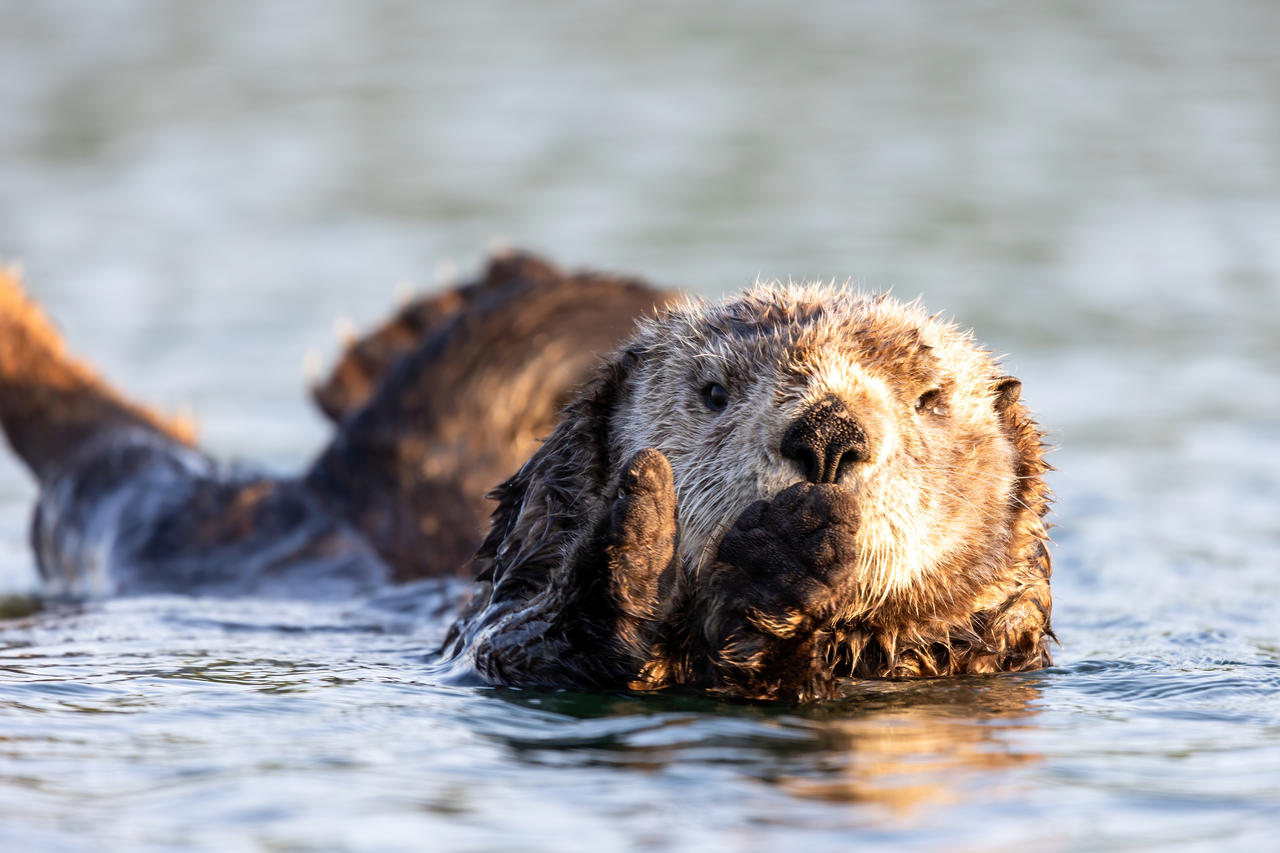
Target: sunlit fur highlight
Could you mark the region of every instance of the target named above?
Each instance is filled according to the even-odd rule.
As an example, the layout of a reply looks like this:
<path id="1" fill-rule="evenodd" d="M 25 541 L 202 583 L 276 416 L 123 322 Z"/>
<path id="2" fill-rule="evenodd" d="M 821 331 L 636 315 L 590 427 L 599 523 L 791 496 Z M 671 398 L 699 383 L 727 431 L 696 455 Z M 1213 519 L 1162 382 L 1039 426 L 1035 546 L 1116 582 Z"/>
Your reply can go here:
<path id="1" fill-rule="evenodd" d="M 0 267 L 0 416 L 11 444 L 40 476 L 50 471 L 67 455 L 69 447 L 81 443 L 109 426 L 136 427 L 156 432 L 181 445 L 194 445 L 195 427 L 189 419 L 166 417 L 123 399 L 87 365 L 69 356 L 62 340 L 47 316 L 25 292 L 17 269 Z"/>

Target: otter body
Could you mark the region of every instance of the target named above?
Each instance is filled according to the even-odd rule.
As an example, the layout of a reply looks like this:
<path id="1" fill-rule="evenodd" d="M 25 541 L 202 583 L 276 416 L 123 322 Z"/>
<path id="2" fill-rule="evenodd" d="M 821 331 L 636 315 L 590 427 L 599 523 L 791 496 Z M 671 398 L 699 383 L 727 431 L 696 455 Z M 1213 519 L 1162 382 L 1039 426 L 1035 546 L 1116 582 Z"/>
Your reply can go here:
<path id="1" fill-rule="evenodd" d="M 967 334 L 894 300 L 827 288 L 766 285 L 718 304 L 681 301 L 632 280 L 566 275 L 526 255 L 496 261 L 481 281 L 410 306 L 349 351 L 315 398 L 339 426 L 336 438 L 302 477 L 281 480 L 221 467 L 191 447 L 186 432 L 119 397 L 61 350 L 60 342 L 12 281 L 0 290 L 0 414 L 10 441 L 42 481 L 33 544 L 50 587 L 76 593 L 161 591 L 355 594 L 392 580 L 447 575 L 475 577 L 474 591 L 446 638 L 442 658 L 458 674 L 495 684 L 651 689 L 685 687 L 745 698 L 805 700 L 838 696 L 842 679 L 1024 670 L 1049 664 L 1050 601 L 1041 433 L 1019 398 L 1021 390 Z M 485 490 L 502 478 L 487 535 L 481 539 Z"/>

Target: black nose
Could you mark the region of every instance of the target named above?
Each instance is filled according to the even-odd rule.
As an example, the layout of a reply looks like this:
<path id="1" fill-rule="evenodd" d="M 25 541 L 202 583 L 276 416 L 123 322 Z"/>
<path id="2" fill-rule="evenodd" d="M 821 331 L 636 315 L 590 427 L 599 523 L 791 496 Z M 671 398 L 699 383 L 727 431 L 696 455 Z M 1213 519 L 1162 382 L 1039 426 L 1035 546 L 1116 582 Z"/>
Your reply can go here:
<path id="1" fill-rule="evenodd" d="M 850 466 L 869 459 L 869 444 L 864 429 L 846 410 L 842 402 L 833 397 L 827 397 L 806 410 L 786 431 L 780 449 L 783 456 L 797 462 L 808 481 L 815 483 L 836 483 Z"/>

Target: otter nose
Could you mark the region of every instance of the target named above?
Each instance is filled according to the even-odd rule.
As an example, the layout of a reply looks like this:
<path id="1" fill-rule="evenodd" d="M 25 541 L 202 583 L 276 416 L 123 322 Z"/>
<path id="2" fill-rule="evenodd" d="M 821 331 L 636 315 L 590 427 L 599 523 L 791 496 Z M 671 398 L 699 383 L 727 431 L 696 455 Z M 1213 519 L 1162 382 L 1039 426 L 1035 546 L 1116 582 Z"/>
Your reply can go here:
<path id="1" fill-rule="evenodd" d="M 808 481 L 815 483 L 836 483 L 850 466 L 869 459 L 869 443 L 864 429 L 847 411 L 843 403 L 832 395 L 810 407 L 786 430 L 780 448 L 782 455 L 797 462 Z"/>

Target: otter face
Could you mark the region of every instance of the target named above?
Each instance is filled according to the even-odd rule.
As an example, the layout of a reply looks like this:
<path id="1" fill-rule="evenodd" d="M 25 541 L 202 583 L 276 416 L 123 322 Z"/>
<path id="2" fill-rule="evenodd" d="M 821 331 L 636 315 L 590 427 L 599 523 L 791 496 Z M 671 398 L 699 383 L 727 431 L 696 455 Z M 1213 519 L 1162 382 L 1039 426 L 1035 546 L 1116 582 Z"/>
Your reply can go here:
<path id="1" fill-rule="evenodd" d="M 611 458 L 625 460 L 644 448 L 656 448 L 670 461 L 677 499 L 682 562 L 694 578 L 706 569 L 724 535 L 752 502 L 771 499 L 798 482 L 825 484 L 852 493 L 858 508 L 852 615 L 959 572 L 979 582 L 1008 550 L 1017 517 L 1018 460 L 1014 440 L 1002 414 L 1017 397 L 1017 382 L 1002 376 L 993 359 L 964 333 L 926 314 L 919 305 L 815 286 L 792 290 L 766 285 L 717 306 L 690 301 L 643 325 L 628 349 L 638 357 L 623 404 L 616 407 L 609 428 Z"/>

